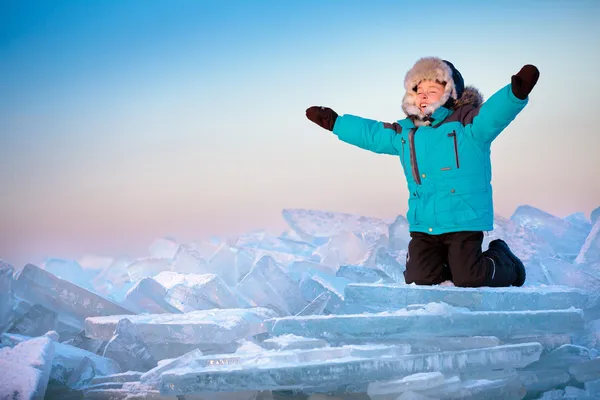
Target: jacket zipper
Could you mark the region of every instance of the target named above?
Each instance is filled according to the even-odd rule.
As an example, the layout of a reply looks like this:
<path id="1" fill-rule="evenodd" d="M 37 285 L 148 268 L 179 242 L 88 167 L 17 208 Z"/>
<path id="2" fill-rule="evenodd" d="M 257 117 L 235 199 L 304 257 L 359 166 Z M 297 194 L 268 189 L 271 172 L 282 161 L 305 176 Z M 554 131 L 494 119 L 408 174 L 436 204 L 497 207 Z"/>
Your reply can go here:
<path id="1" fill-rule="evenodd" d="M 414 139 L 415 133 L 417 128 L 411 128 L 409 134 L 410 158 L 412 167 L 412 171 L 413 177 L 416 183 L 420 185 L 421 181 L 418 167 L 417 163 L 415 146 Z"/>
<path id="2" fill-rule="evenodd" d="M 458 150 L 456 133 L 454 130 L 453 132 L 448 134 L 448 136 L 453 138 L 456 166 L 457 170 L 459 167 L 460 169 L 459 158 Z"/>
<path id="3" fill-rule="evenodd" d="M 404 170 L 405 168 L 405 142 L 406 142 L 404 138 L 401 139 L 402 147 L 401 160 L 403 168 Z"/>

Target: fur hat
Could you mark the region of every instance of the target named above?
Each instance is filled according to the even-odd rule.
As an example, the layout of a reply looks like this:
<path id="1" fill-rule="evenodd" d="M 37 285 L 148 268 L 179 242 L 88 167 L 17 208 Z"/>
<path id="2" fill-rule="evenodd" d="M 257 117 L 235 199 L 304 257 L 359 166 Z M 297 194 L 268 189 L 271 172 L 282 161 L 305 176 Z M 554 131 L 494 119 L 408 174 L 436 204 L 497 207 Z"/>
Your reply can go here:
<path id="1" fill-rule="evenodd" d="M 445 85 L 444 93 L 438 103 L 433 104 L 428 107 L 429 114 L 440 106 L 447 105 L 451 105 L 461 98 L 465 90 L 464 81 L 460 73 L 451 62 L 435 57 L 425 57 L 418 60 L 412 68 L 407 73 L 405 77 L 404 84 L 406 91 L 403 100 L 402 108 L 407 115 L 422 119 L 426 117 L 417 105 L 417 87 L 420 82 L 424 80 L 432 80 Z"/>

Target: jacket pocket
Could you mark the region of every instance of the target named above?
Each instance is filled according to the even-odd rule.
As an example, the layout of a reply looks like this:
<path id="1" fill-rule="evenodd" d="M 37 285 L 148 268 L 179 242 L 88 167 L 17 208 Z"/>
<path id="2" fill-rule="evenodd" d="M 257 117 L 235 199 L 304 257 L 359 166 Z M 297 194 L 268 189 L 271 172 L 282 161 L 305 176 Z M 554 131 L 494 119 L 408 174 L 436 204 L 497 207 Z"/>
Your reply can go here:
<path id="1" fill-rule="evenodd" d="M 491 197 L 488 192 L 488 186 L 483 176 L 479 175 L 457 178 L 448 181 L 445 193 L 438 195 L 436 203 L 436 218 L 438 223 L 445 226 L 455 226 L 468 225 L 472 221 L 480 220 L 484 215 L 492 210 L 491 201 Z"/>
<path id="2" fill-rule="evenodd" d="M 460 164 L 458 146 L 457 140 L 456 131 L 452 131 L 454 132 L 448 133 L 448 137 L 452 139 L 454 151 L 455 160 L 456 168 L 460 168 Z"/>
<path id="3" fill-rule="evenodd" d="M 405 162 L 405 144 L 406 142 L 404 138 L 401 138 L 402 147 L 401 148 L 401 160 L 402 166 L 404 170 L 406 169 Z"/>
<path id="4" fill-rule="evenodd" d="M 410 225 L 420 225 L 420 222 L 418 220 L 418 209 L 421 200 L 414 190 L 412 191 L 409 190 L 408 208 L 407 215 L 407 220 Z"/>

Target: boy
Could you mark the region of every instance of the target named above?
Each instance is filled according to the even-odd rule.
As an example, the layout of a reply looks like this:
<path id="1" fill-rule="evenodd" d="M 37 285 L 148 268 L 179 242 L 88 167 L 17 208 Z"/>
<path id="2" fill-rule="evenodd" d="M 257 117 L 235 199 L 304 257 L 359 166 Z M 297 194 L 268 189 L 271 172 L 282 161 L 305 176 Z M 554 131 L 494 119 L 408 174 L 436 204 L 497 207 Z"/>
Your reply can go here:
<path id="1" fill-rule="evenodd" d="M 539 79 L 539 71 L 534 65 L 526 65 L 511 79 L 511 83 L 498 91 L 484 103 L 481 94 L 473 87 L 465 87 L 462 76 L 452 63 L 436 57 L 426 57 L 417 61 L 406 75 L 404 84 L 406 90 L 401 107 L 408 117 L 393 123 L 385 123 L 350 115 L 339 115 L 330 108 L 314 106 L 306 110 L 306 118 L 337 135 L 340 140 L 373 152 L 399 156 L 407 181 L 409 193 L 407 218 L 410 225 L 411 240 L 408 247 L 405 275 L 406 284 L 435 285 L 451 279 L 455 286 L 468 287 L 490 286 L 494 287 L 523 286 L 526 276 L 524 265 L 503 240 L 498 239 L 491 242 L 487 251 L 482 252 L 483 231 L 493 230 L 493 214 L 490 151 L 492 141 L 502 132 L 527 104 L 529 94 Z"/>

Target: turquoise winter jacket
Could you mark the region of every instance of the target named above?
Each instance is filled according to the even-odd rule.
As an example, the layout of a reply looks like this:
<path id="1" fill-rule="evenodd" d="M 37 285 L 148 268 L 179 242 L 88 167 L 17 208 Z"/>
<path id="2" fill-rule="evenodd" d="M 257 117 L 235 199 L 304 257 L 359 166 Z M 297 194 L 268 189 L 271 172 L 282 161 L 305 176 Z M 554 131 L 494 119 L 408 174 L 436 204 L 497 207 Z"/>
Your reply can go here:
<path id="1" fill-rule="evenodd" d="M 430 126 L 415 126 L 409 117 L 391 124 L 349 115 L 338 116 L 333 131 L 340 140 L 376 153 L 395 155 L 399 157 L 406 179 L 409 193 L 407 219 L 410 225 L 410 231 L 438 234 L 460 231 L 493 231 L 494 211 L 492 198 L 490 150 L 492 141 L 502 132 L 527 104 L 528 99 L 521 100 L 514 96 L 510 84 L 497 92 L 481 105 L 481 100 L 451 108 L 440 107 L 431 116 L 433 120 Z M 467 88 L 475 93 L 474 99 L 480 96 L 476 90 Z"/>

